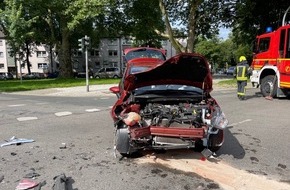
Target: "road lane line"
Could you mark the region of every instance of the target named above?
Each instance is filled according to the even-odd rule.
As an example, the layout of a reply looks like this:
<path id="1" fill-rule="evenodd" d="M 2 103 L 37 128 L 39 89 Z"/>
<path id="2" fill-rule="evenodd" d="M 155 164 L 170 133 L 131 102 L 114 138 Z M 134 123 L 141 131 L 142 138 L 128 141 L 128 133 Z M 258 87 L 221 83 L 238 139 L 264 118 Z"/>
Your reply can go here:
<path id="1" fill-rule="evenodd" d="M 17 107 L 26 106 L 26 104 L 17 104 L 13 105 L 8 105 L 8 107 Z"/>
<path id="2" fill-rule="evenodd" d="M 59 117 L 64 116 L 70 115 L 73 113 L 71 112 L 66 111 L 64 112 L 58 112 L 54 114 Z"/>
<path id="3" fill-rule="evenodd" d="M 91 109 L 87 109 L 84 111 L 89 112 L 98 112 L 102 110 L 95 108 Z"/>
<path id="4" fill-rule="evenodd" d="M 20 117 L 16 119 L 19 121 L 24 121 L 35 120 L 39 119 L 36 117 Z"/>
<path id="5" fill-rule="evenodd" d="M 227 126 L 235 126 L 243 123 L 250 122 L 253 120 L 251 119 L 247 119 L 236 123 L 232 123 Z"/>

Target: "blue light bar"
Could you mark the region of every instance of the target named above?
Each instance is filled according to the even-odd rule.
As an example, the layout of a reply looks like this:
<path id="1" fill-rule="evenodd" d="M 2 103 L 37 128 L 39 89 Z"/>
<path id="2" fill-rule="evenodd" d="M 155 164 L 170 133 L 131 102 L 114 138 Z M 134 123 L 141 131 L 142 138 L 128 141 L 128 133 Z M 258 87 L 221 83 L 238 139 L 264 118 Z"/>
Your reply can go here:
<path id="1" fill-rule="evenodd" d="M 266 29 L 266 33 L 269 33 L 273 31 L 272 27 L 267 27 Z"/>

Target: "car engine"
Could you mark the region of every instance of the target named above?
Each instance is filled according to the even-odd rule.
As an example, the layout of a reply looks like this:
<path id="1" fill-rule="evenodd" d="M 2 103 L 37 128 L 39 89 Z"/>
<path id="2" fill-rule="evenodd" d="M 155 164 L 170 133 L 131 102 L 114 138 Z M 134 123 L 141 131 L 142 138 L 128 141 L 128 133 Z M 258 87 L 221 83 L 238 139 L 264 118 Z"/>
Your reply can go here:
<path id="1" fill-rule="evenodd" d="M 152 126 L 156 126 L 169 127 L 172 125 L 182 127 L 191 127 L 200 128 L 202 123 L 205 121 L 206 117 L 210 115 L 209 110 L 210 109 L 206 109 L 207 105 L 196 105 L 192 103 L 182 103 L 170 105 L 165 105 L 157 103 L 150 103 L 146 105 L 144 109 L 140 111 L 140 115 L 143 120 L 146 124 L 147 126 L 151 125 Z"/>

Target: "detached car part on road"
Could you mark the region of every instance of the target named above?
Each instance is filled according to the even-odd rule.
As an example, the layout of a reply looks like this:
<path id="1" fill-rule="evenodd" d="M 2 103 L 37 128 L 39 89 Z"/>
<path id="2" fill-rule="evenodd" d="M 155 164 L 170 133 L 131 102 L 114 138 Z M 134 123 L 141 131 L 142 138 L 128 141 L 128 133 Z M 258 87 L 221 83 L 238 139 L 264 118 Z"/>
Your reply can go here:
<path id="1" fill-rule="evenodd" d="M 123 88 L 120 93 L 120 87 L 113 87 L 109 90 L 120 96 L 110 112 L 115 123 L 116 132 L 115 141 L 116 148 L 119 153 L 126 156 L 143 149 L 165 149 L 196 148 L 200 150 L 206 148 L 212 151 L 216 151 L 222 146 L 224 139 L 224 130 L 228 123 L 220 107 L 216 101 L 210 94 L 212 90 L 212 77 L 210 72 L 208 63 L 202 55 L 184 53 L 173 57 L 162 63 L 144 72 L 129 74 L 123 81 Z"/>

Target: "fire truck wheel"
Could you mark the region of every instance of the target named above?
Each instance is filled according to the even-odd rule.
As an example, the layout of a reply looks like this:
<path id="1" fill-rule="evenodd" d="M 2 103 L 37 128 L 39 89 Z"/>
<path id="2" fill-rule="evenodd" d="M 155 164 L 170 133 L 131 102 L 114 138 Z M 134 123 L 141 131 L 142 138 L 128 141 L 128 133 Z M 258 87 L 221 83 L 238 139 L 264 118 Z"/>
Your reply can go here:
<path id="1" fill-rule="evenodd" d="M 262 80 L 260 87 L 261 92 L 264 97 L 271 96 L 271 97 L 275 97 L 276 93 L 275 93 L 277 90 L 277 81 L 275 81 L 275 76 L 273 75 L 269 75 L 265 77 Z"/>

